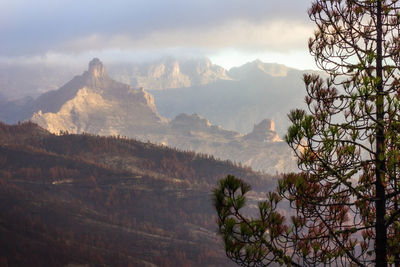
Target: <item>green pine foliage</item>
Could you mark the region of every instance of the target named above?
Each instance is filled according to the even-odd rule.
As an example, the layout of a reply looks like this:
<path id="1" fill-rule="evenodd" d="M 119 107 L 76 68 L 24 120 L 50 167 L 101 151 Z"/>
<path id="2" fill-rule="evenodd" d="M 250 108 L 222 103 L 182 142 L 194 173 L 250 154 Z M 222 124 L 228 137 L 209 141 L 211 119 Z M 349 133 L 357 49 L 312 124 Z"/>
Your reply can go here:
<path id="1" fill-rule="evenodd" d="M 225 242 L 228 256 L 236 262 L 244 266 L 263 266 L 275 263 L 297 266 L 333 265 L 338 266 L 400 266 L 400 136 L 398 128 L 400 117 L 399 85 L 400 77 L 399 61 L 400 49 L 400 2 L 381 0 L 314 0 L 309 12 L 310 19 L 318 25 L 314 35 L 309 42 L 309 48 L 319 67 L 328 74 L 329 78 L 325 80 L 315 74 L 305 75 L 304 80 L 307 94 L 305 99 L 309 111 L 293 110 L 289 115 L 292 125 L 288 130 L 286 141 L 297 156 L 300 173 L 284 175 L 275 192 L 271 193 L 265 202 L 261 202 L 258 217 L 246 217 L 240 210 L 247 192 L 239 189 L 240 179 L 229 177 L 225 178 L 214 192 L 220 232 Z M 284 200 L 288 201 L 293 210 L 292 216 L 284 218 L 276 207 Z"/>

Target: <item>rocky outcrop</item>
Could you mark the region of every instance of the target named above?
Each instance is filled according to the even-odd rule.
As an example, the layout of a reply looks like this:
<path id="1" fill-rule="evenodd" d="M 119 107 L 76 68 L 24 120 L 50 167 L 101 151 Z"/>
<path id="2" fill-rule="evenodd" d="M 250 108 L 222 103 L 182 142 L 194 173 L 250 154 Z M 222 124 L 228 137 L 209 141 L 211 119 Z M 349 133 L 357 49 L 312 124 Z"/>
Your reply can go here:
<path id="1" fill-rule="evenodd" d="M 188 131 L 192 132 L 196 132 L 211 135 L 216 135 L 221 136 L 225 138 L 233 138 L 240 135 L 238 132 L 226 130 L 219 126 L 213 125 L 206 119 L 202 117 L 197 114 L 188 115 L 188 114 L 181 113 L 176 117 L 169 123 L 171 130 L 175 131 L 179 131 L 183 133 Z"/>
<path id="2" fill-rule="evenodd" d="M 88 73 L 88 75 L 96 79 L 101 79 L 107 76 L 105 68 L 102 63 L 98 58 L 94 58 L 89 64 Z"/>
<path id="3" fill-rule="evenodd" d="M 244 135 L 244 139 L 249 141 L 264 142 L 273 142 L 282 141 L 274 130 L 275 124 L 273 120 L 267 119 L 262 120 L 259 124 L 255 124 L 254 127 L 253 131 L 245 136 Z"/>
<path id="4" fill-rule="evenodd" d="M 207 120 L 196 114 L 191 115 L 181 114 L 170 122 L 170 128 L 169 133 L 159 137 L 160 143 L 185 150 L 190 150 L 213 155 L 218 158 L 225 160 L 231 160 L 251 167 L 256 170 L 262 170 L 270 173 L 296 171 L 297 169 L 293 155 L 286 143 L 282 141 L 274 130 L 274 122 L 271 120 L 264 120 L 255 126 L 253 132 L 243 135 L 237 132 L 225 130 L 220 126 L 213 125 Z"/>

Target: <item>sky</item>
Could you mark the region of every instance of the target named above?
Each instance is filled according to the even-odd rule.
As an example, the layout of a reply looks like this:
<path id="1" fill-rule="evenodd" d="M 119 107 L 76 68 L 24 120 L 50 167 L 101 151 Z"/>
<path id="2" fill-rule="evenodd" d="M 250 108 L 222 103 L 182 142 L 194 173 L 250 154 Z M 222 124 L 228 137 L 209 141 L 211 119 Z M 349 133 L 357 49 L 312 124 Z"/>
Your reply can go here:
<path id="1" fill-rule="evenodd" d="M 153 60 L 161 56 L 208 57 L 215 63 L 227 68 L 240 65 L 259 58 L 264 62 L 279 63 L 301 69 L 315 69 L 314 59 L 308 53 L 307 43 L 314 30 L 314 25 L 308 20 L 307 11 L 313 0 L 128 0 L 0 0 L 0 62 L 62 62 L 69 63 L 87 61 L 96 56 L 105 61 L 138 61 Z"/>

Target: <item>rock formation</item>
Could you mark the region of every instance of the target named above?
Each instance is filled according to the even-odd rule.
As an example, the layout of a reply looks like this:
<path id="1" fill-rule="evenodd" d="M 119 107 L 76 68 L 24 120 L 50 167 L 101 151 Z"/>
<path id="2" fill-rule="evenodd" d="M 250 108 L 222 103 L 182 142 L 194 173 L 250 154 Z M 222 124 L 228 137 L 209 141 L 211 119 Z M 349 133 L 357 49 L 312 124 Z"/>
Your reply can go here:
<path id="1" fill-rule="evenodd" d="M 274 142 L 281 141 L 281 140 L 278 135 L 275 131 L 274 128 L 275 128 L 275 124 L 273 120 L 267 119 L 262 120 L 259 124 L 255 124 L 254 127 L 253 131 L 245 136 L 243 137 L 247 140 L 262 142 Z"/>
<path id="2" fill-rule="evenodd" d="M 40 108 L 32 117 L 32 121 L 36 122 L 41 126 L 52 132 L 57 133 L 61 131 L 67 131 L 71 133 L 79 133 L 86 132 L 105 135 L 120 135 L 131 136 L 133 131 L 139 137 L 144 138 L 150 130 L 156 132 L 167 126 L 167 120 L 157 113 L 153 98 L 150 94 L 143 90 L 138 90 L 129 85 L 122 84 L 111 79 L 107 74 L 104 65 L 97 59 L 93 59 L 89 64 L 89 69 L 80 76 L 75 77 L 72 81 L 63 86 L 59 90 L 50 92 L 43 95 L 38 98 L 47 101 L 38 103 Z M 46 103 L 54 103 L 51 105 L 46 105 Z"/>

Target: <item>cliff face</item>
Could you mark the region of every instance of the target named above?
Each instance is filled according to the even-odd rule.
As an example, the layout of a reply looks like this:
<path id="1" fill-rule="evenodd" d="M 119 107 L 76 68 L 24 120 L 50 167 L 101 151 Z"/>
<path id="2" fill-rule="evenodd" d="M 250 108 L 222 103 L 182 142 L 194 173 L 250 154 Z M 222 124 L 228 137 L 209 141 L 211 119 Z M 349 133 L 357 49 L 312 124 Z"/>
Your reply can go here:
<path id="1" fill-rule="evenodd" d="M 224 129 L 220 126 L 213 125 L 206 119 L 198 115 L 180 114 L 170 121 L 158 114 L 153 97 L 143 89 L 135 89 L 131 86 L 117 82 L 109 77 L 104 66 L 98 59 L 94 59 L 89 64 L 88 70 L 58 90 L 44 94 L 36 100 L 36 110 L 30 119 L 51 132 L 56 133 L 67 131 L 71 133 L 89 133 L 101 135 L 120 135 L 169 146 L 213 155 L 218 158 L 242 163 L 252 167 L 257 170 L 264 170 L 271 173 L 295 170 L 295 165 L 290 150 L 280 139 L 274 129 L 274 122 L 270 120 L 265 120 L 254 126 L 254 130 L 246 135 Z"/>

